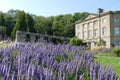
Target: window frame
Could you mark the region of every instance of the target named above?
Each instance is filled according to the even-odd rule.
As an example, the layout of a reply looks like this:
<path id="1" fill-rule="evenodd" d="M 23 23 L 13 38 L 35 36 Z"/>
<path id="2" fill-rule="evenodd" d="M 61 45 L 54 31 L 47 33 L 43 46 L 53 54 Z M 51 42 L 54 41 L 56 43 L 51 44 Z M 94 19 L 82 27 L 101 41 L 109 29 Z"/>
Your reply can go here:
<path id="1" fill-rule="evenodd" d="M 105 36 L 107 31 L 105 30 L 107 30 L 106 27 L 102 27 L 102 35 L 104 35 Z"/>
<path id="2" fill-rule="evenodd" d="M 119 17 L 115 17 L 114 20 L 114 22 L 120 22 L 120 18 Z"/>
<path id="3" fill-rule="evenodd" d="M 86 24 L 83 24 L 83 30 L 85 31 L 87 28 L 88 24 L 84 23 Z"/>
<path id="4" fill-rule="evenodd" d="M 80 40 L 81 39 L 81 35 L 79 31 L 77 34 L 77 36 Z"/>
<path id="5" fill-rule="evenodd" d="M 80 29 L 80 25 L 78 25 L 77 28 L 78 31 Z"/>
<path id="6" fill-rule="evenodd" d="M 114 27 L 114 34 L 116 35 L 120 35 L 120 27 L 119 26 L 115 26 L 117 27 Z"/>
<path id="7" fill-rule="evenodd" d="M 85 30 L 83 33 L 83 38 L 84 40 L 87 39 L 87 32 Z"/>
<path id="8" fill-rule="evenodd" d="M 92 26 L 92 22 L 90 22 L 88 24 L 90 28 Z"/>
<path id="9" fill-rule="evenodd" d="M 91 39 L 92 37 L 92 30 L 89 30 L 88 33 L 88 38 Z"/>
<path id="10" fill-rule="evenodd" d="M 106 18 L 102 18 L 102 23 L 106 23 Z"/>
<path id="11" fill-rule="evenodd" d="M 94 37 L 97 38 L 98 36 L 98 29 L 93 30 L 96 31 L 94 33 Z"/>
<path id="12" fill-rule="evenodd" d="M 114 43 L 115 46 L 120 46 L 120 41 L 118 40 L 117 39 Z"/>
<path id="13" fill-rule="evenodd" d="M 94 22 L 94 26 L 98 25 L 98 20 L 95 20 Z"/>

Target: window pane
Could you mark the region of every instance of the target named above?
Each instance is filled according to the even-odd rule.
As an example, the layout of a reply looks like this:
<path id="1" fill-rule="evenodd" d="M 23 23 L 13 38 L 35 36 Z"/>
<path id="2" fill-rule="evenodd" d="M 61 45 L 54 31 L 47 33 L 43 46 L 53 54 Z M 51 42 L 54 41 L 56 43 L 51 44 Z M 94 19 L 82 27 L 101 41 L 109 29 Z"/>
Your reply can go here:
<path id="1" fill-rule="evenodd" d="M 80 33 L 77 34 L 78 38 L 82 38 L 81 37 Z"/>
<path id="2" fill-rule="evenodd" d="M 120 46 L 120 41 L 115 41 L 115 46 Z"/>
<path id="3" fill-rule="evenodd" d="M 94 26 L 98 25 L 98 21 L 96 21 L 98 20 L 94 21 Z"/>
<path id="4" fill-rule="evenodd" d="M 83 30 L 86 30 L 87 28 L 87 24 L 83 24 Z"/>
<path id="5" fill-rule="evenodd" d="M 92 26 L 92 22 L 91 23 L 90 21 L 89 26 Z"/>
<path id="6" fill-rule="evenodd" d="M 106 35 L 106 27 L 103 27 L 102 30 L 102 34 L 105 35 Z"/>
<path id="7" fill-rule="evenodd" d="M 84 33 L 84 39 L 88 38 L 87 37 L 87 33 L 85 31 Z"/>
<path id="8" fill-rule="evenodd" d="M 118 34 L 120 34 L 120 28 L 119 27 L 115 27 L 115 32 L 116 36 Z"/>
<path id="9" fill-rule="evenodd" d="M 91 39 L 92 35 L 92 31 L 90 29 L 88 35 L 89 35 L 89 39 Z"/>
<path id="10" fill-rule="evenodd" d="M 119 17 L 115 17 L 117 18 L 114 18 L 114 22 L 119 22 Z"/>
<path id="11" fill-rule="evenodd" d="M 104 19 L 103 17 L 102 22 L 105 23 L 106 21 L 105 17 Z"/>
<path id="12" fill-rule="evenodd" d="M 98 29 L 95 29 L 95 33 L 94 36 L 97 37 L 98 37 Z"/>
<path id="13" fill-rule="evenodd" d="M 77 26 L 78 31 L 80 28 L 80 26 Z"/>

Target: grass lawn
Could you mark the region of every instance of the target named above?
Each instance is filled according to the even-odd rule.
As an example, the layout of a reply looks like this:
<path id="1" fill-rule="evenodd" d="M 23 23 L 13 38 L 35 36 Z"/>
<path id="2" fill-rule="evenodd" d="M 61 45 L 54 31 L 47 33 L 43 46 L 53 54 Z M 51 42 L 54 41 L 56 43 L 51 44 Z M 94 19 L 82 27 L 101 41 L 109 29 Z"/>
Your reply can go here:
<path id="1" fill-rule="evenodd" d="M 120 76 L 120 57 L 116 57 L 108 56 L 96 56 L 95 62 L 96 61 L 97 61 L 102 65 L 110 66 L 113 67 L 117 75 Z"/>

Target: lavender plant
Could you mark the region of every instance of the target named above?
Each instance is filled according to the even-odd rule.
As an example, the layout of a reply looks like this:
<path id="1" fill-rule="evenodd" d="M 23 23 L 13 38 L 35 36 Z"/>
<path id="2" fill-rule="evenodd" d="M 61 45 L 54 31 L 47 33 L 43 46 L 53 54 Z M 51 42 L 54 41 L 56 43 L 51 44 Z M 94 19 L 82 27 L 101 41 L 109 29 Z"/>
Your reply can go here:
<path id="1" fill-rule="evenodd" d="M 106 70 L 104 66 L 100 66 L 100 64 L 99 63 L 95 63 L 93 58 L 92 55 L 84 51 L 84 48 L 80 46 L 75 47 L 75 46 L 57 44 L 58 45 L 54 45 L 49 43 L 37 43 L 33 44 L 29 43 L 21 43 L 17 44 L 12 47 L 0 48 L 0 78 L 4 80 L 120 80 L 120 77 L 116 76 L 116 75 L 113 69 L 109 67 Z"/>

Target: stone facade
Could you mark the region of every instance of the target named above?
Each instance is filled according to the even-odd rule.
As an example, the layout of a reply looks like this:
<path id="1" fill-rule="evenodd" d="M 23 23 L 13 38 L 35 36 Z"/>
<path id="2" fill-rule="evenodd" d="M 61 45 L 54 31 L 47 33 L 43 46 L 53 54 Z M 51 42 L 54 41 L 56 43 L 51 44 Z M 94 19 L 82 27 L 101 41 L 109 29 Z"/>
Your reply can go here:
<path id="1" fill-rule="evenodd" d="M 39 36 L 39 34 L 37 33 L 33 33 L 21 31 L 16 31 L 16 37 L 15 41 L 18 42 L 36 42 L 38 40 Z"/>
<path id="2" fill-rule="evenodd" d="M 88 13 L 88 16 L 83 20 L 76 21 L 75 26 L 75 35 L 79 38 L 81 39 L 88 44 L 89 47 L 93 47 L 96 46 L 97 42 L 98 42 L 100 37 L 103 39 L 104 43 L 103 45 L 107 47 L 107 48 L 111 48 L 113 46 L 120 46 L 120 11 L 108 11 L 106 12 L 101 12 L 97 14 Z"/>

